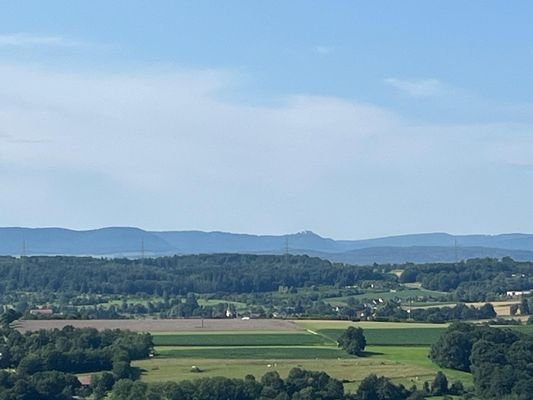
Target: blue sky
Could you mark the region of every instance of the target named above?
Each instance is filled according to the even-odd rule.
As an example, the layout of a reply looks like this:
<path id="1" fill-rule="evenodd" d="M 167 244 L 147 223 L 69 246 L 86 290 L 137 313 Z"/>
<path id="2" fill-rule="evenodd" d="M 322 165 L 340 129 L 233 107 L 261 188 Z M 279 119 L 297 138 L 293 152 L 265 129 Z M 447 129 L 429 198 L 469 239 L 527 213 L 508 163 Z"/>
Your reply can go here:
<path id="1" fill-rule="evenodd" d="M 208 1 L 130 1 L 33 1 L 3 2 L 0 6 L 0 185 L 6 189 L 0 198 L 0 225 L 63 226 L 81 229 L 124 224 L 151 229 L 194 229 L 265 233 L 283 233 L 309 229 L 337 239 L 444 230 L 453 233 L 533 232 L 533 184 L 533 29 L 530 23 L 533 7 L 530 2 L 462 1 L 285 2 Z"/>

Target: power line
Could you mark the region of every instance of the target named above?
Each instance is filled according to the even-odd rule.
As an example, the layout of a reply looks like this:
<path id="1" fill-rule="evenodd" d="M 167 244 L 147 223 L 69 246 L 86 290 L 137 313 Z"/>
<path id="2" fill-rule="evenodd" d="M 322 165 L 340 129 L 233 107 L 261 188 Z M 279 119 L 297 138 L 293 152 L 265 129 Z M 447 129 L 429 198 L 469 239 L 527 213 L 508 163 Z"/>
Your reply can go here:
<path id="1" fill-rule="evenodd" d="M 454 236 L 454 249 L 455 259 L 455 263 L 458 263 L 459 259 L 458 261 L 458 249 L 457 240 Z"/>
<path id="2" fill-rule="evenodd" d="M 285 267 L 288 268 L 289 266 L 289 259 L 288 261 L 289 255 L 289 237 L 287 234 L 285 237 L 284 255 Z"/>

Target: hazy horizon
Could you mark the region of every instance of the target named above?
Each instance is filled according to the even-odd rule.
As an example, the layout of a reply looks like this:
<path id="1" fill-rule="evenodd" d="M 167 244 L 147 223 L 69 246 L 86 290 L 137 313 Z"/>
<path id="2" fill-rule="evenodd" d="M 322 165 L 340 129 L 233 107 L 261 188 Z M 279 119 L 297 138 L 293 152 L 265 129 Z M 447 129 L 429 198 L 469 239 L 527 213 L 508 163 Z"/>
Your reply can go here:
<path id="1" fill-rule="evenodd" d="M 304 234 L 309 233 L 317 235 L 324 239 L 345 240 L 351 241 L 386 238 L 409 236 L 435 235 L 442 234 L 449 235 L 453 237 L 468 236 L 492 236 L 515 235 L 533 235 L 533 232 L 510 232 L 488 233 L 479 232 L 469 233 L 459 233 L 439 231 L 417 232 L 410 232 L 395 234 L 387 234 L 380 236 L 344 237 L 338 237 L 325 235 L 320 232 L 305 229 L 291 232 L 250 232 L 232 231 L 215 229 L 211 230 L 189 229 L 182 229 L 178 228 L 174 229 L 149 229 L 138 226 L 102 226 L 91 228 L 74 228 L 62 226 L 0 226 L 0 229 L 64 229 L 77 232 L 92 231 L 107 229 L 121 228 L 130 229 L 139 229 L 143 231 L 159 233 L 164 232 L 191 232 L 214 233 L 225 233 L 237 235 L 266 236 L 282 236 Z"/>
<path id="2" fill-rule="evenodd" d="M 190 3 L 163 1 L 148 5 L 140 1 L 74 3 L 30 1 L 3 5 L 0 19 L 0 225 L 4 226 L 63 226 L 75 229 L 92 229 L 103 226 L 137 226 L 150 230 L 192 230 L 274 234 L 310 230 L 326 237 L 357 239 L 429 232 L 449 232 L 453 234 L 497 234 L 507 232 L 533 232 L 532 184 L 533 172 L 533 32 L 530 27 L 533 4 L 472 1 L 373 3 L 331 2 L 259 4 L 239 1 Z"/>

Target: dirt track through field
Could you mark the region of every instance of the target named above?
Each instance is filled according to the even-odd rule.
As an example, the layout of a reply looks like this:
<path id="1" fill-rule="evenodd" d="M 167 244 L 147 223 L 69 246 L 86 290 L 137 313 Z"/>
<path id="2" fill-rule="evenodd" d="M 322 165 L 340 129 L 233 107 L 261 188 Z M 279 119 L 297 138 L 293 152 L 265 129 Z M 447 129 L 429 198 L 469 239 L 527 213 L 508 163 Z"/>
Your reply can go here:
<path id="1" fill-rule="evenodd" d="M 202 319 L 168 319 L 164 320 L 150 319 L 144 319 L 142 320 L 27 320 L 19 321 L 14 325 L 20 332 L 34 331 L 42 329 L 48 330 L 57 328 L 60 329 L 68 325 L 78 328 L 91 327 L 99 330 L 110 329 L 126 329 L 137 332 L 198 332 L 221 331 L 290 331 L 304 330 L 292 321 L 267 319 L 252 319 L 248 320 L 232 319 L 204 319 L 202 324 Z"/>

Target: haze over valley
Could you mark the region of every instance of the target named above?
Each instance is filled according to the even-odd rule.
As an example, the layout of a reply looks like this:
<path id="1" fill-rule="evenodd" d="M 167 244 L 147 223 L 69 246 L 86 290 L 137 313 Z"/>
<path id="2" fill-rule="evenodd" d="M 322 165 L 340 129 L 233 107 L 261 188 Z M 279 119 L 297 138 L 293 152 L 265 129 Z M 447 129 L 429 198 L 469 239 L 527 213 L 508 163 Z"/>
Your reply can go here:
<path id="1" fill-rule="evenodd" d="M 452 235 L 444 233 L 413 234 L 360 240 L 338 240 L 322 237 L 310 231 L 284 235 L 256 235 L 221 232 L 181 231 L 148 231 L 137 228 L 119 227 L 111 227 L 94 230 L 81 231 L 58 228 L 0 228 L 0 254 L 17 256 L 22 254 L 29 255 L 85 255 L 140 258 L 142 256 L 156 256 L 182 254 L 245 253 L 268 254 L 306 254 L 337 262 L 362 265 L 390 263 L 402 263 L 449 262 L 467 259 L 488 257 L 495 258 L 509 257 L 521 261 L 533 261 L 533 235 L 519 233 L 495 235 Z"/>

